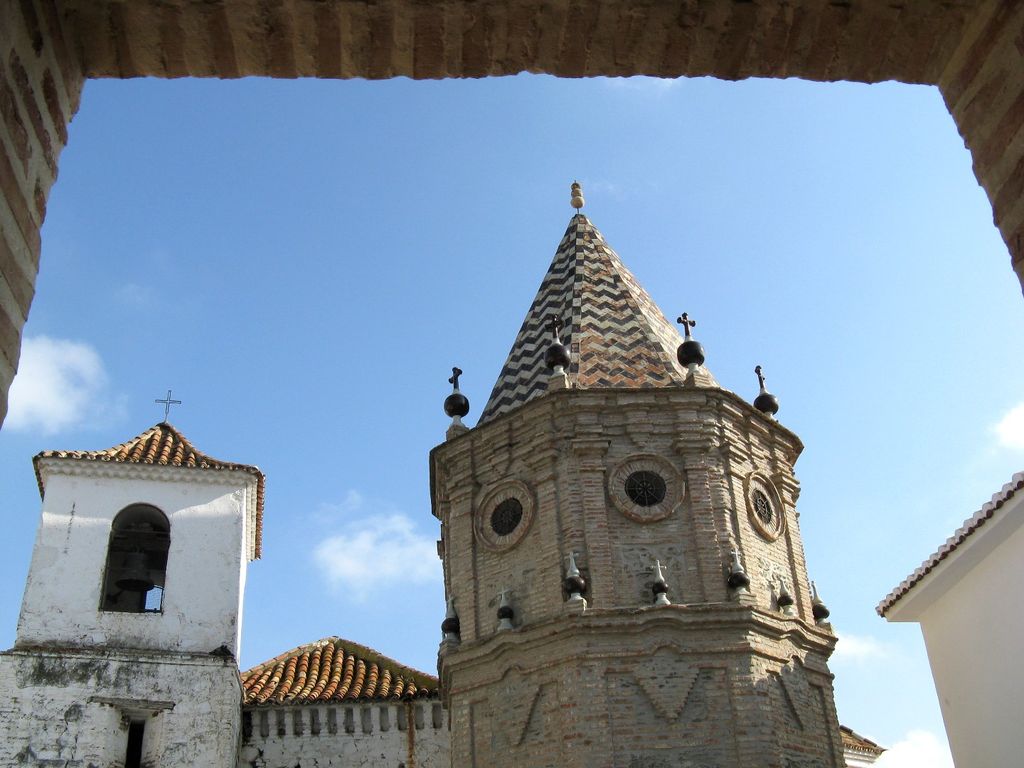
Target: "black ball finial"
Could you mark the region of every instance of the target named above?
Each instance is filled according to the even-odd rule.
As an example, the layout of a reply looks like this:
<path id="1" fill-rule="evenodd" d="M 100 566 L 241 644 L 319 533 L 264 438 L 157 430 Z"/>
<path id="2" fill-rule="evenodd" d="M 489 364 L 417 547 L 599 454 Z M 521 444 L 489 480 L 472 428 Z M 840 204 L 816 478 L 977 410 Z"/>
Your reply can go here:
<path id="1" fill-rule="evenodd" d="M 812 593 L 812 614 L 816 623 L 821 624 L 830 617 L 830 611 L 819 596 L 814 582 L 811 583 Z"/>
<path id="2" fill-rule="evenodd" d="M 779 401 L 777 397 L 766 390 L 764 382 L 765 378 L 762 373 L 762 369 L 760 365 L 756 365 L 754 371 L 758 378 L 760 388 L 760 392 L 753 402 L 754 407 L 760 411 L 770 416 L 774 416 L 779 411 Z"/>
<path id="3" fill-rule="evenodd" d="M 569 350 L 561 343 L 560 335 L 563 325 L 561 318 L 558 315 L 550 314 L 547 323 L 552 332 L 553 338 L 552 342 L 546 351 L 544 358 L 546 366 L 553 371 L 560 367 L 564 370 L 569 367 L 571 360 Z"/>
<path id="4" fill-rule="evenodd" d="M 690 329 L 696 325 L 696 321 L 689 318 L 688 314 L 685 311 L 676 321 L 683 326 L 685 338 L 683 342 L 677 349 L 677 358 L 680 364 L 685 367 L 692 365 L 702 366 L 705 360 L 705 354 L 702 345 L 695 339 L 691 335 Z"/>
<path id="5" fill-rule="evenodd" d="M 458 380 L 463 371 L 457 367 L 453 367 L 453 376 L 448 380 L 453 386 L 453 392 L 444 400 L 444 411 L 447 416 L 460 419 L 468 414 L 470 407 L 468 398 L 459 391 Z"/>

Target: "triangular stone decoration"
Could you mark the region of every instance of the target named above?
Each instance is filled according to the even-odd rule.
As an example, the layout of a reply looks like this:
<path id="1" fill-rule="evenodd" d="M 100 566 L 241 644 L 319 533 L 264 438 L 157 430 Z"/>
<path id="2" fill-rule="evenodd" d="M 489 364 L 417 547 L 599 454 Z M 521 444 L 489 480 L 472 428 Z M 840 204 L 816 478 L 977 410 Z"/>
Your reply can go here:
<path id="1" fill-rule="evenodd" d="M 579 214 L 572 218 L 514 343 L 480 419 L 481 424 L 511 410 L 546 392 L 550 373 L 544 364 L 544 354 L 553 339 L 547 318 L 552 314 L 560 317 L 564 326 L 561 341 L 570 347 L 571 363 L 568 372 L 572 385 L 578 388 L 640 388 L 693 385 L 717 388 L 718 384 L 703 365 L 687 380 L 687 373 L 676 360 L 676 349 L 683 339 L 586 216 Z"/>
<path id="2" fill-rule="evenodd" d="M 504 683 L 505 693 L 505 699 L 511 706 L 505 707 L 503 713 L 509 725 L 510 743 L 514 746 L 519 746 L 522 742 L 541 693 L 541 686 L 528 680 L 516 669 L 512 669 L 506 676 Z"/>
<path id="3" fill-rule="evenodd" d="M 537 716 L 537 712 L 542 698 L 543 686 L 538 686 L 527 709 L 527 715 L 521 727 L 518 731 L 518 736 L 515 742 L 517 747 L 522 744 L 529 730 L 529 726 Z"/>
<path id="4" fill-rule="evenodd" d="M 683 710 L 695 682 L 700 672 L 700 668 L 686 668 L 681 666 L 678 654 L 670 651 L 659 651 L 647 664 L 633 672 L 633 676 L 650 701 L 656 711 L 665 719 L 671 722 L 677 719 Z M 659 662 L 659 657 L 669 656 L 673 657 L 670 666 Z M 673 667 L 673 672 L 658 671 Z"/>
<path id="5" fill-rule="evenodd" d="M 795 691 L 791 692 L 790 687 L 791 683 L 789 683 L 780 676 L 777 678 L 782 694 L 784 700 L 791 713 L 793 719 L 801 730 L 805 728 L 803 720 L 795 704 L 794 695 Z"/>

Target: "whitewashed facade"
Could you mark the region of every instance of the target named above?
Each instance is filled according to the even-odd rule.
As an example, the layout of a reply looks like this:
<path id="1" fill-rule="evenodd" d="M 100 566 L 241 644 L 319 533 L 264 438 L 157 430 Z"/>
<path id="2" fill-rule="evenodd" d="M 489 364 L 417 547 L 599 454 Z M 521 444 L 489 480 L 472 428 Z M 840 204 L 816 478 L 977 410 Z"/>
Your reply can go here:
<path id="1" fill-rule="evenodd" d="M 881 603 L 878 611 L 889 621 L 920 623 L 954 761 L 959 768 L 1002 768 L 1023 763 L 1024 731 L 1020 726 L 1024 702 L 1024 668 L 1020 661 L 1021 639 L 1024 635 L 1024 603 L 1019 586 L 1024 581 L 1024 472 L 1018 474 L 958 530 L 944 545 Z"/>
<path id="2" fill-rule="evenodd" d="M 241 634 L 241 609 L 247 561 L 253 546 L 258 477 L 245 471 L 114 462 L 79 456 L 42 456 L 37 458 L 43 506 L 14 647 L 0 656 L 0 765 L 123 766 L 130 738 L 135 740 L 140 765 L 234 765 L 241 728 L 240 685 L 235 659 Z M 157 509 L 170 526 L 166 565 L 159 578 L 163 600 L 153 609 L 133 612 L 106 609 L 104 580 L 114 521 L 119 512 L 139 505 Z"/>

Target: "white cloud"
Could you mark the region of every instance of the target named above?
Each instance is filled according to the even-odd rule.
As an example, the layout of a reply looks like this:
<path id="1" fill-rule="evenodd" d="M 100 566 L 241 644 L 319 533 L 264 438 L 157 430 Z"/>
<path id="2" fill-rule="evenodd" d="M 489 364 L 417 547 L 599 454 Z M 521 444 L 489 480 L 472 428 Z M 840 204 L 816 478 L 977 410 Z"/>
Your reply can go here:
<path id="1" fill-rule="evenodd" d="M 683 82 L 685 78 L 666 78 L 650 76 L 631 76 L 629 77 L 609 77 L 599 78 L 607 85 L 615 89 L 641 91 L 651 93 L 663 93 L 673 89 Z"/>
<path id="2" fill-rule="evenodd" d="M 140 285 L 132 282 L 128 282 L 118 287 L 115 292 L 116 299 L 126 306 L 134 308 L 141 308 L 153 304 L 154 298 L 152 289 L 147 286 Z"/>
<path id="3" fill-rule="evenodd" d="M 1009 410 L 995 426 L 994 428 L 999 444 L 1003 447 L 1015 450 L 1024 450 L 1024 401 Z"/>
<path id="4" fill-rule="evenodd" d="M 97 415 L 108 412 L 111 407 L 107 400 L 107 375 L 102 361 L 96 350 L 86 343 L 43 336 L 23 340 L 18 372 L 10 390 L 9 412 L 4 427 L 16 430 L 37 430 L 49 434 L 94 420 Z"/>
<path id="5" fill-rule="evenodd" d="M 831 658 L 832 663 L 843 664 L 859 664 L 872 663 L 891 658 L 893 654 L 892 647 L 868 635 L 855 635 L 845 633 L 839 634 L 836 650 Z"/>
<path id="6" fill-rule="evenodd" d="M 898 742 L 887 749 L 875 764 L 875 768 L 953 768 L 954 764 L 946 740 L 929 731 L 921 730 L 911 730 Z"/>
<path id="7" fill-rule="evenodd" d="M 336 532 L 322 541 L 314 551 L 314 561 L 334 588 L 346 591 L 360 603 L 381 590 L 413 584 L 440 581 L 441 569 L 434 538 L 419 532 L 410 517 L 379 502 L 369 502 L 357 491 L 349 491 L 340 505 L 325 505 L 320 516 L 328 516 Z"/>

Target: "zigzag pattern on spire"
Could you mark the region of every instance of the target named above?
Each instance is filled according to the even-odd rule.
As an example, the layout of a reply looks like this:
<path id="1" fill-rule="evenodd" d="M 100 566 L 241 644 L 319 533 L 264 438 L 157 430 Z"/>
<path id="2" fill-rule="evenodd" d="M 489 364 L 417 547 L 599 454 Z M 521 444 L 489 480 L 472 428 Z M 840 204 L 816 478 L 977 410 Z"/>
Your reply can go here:
<path id="1" fill-rule="evenodd" d="M 676 361 L 676 349 L 682 338 L 587 218 L 580 213 L 571 220 L 504 365 L 479 422 L 484 423 L 546 392 L 549 374 L 544 363 L 544 353 L 552 340 L 547 318 L 556 313 L 563 320 L 563 344 L 569 337 L 571 364 L 567 372 L 577 388 L 682 386 L 688 374 Z M 718 387 L 713 377 L 702 366 L 693 377 L 695 385 Z"/>

